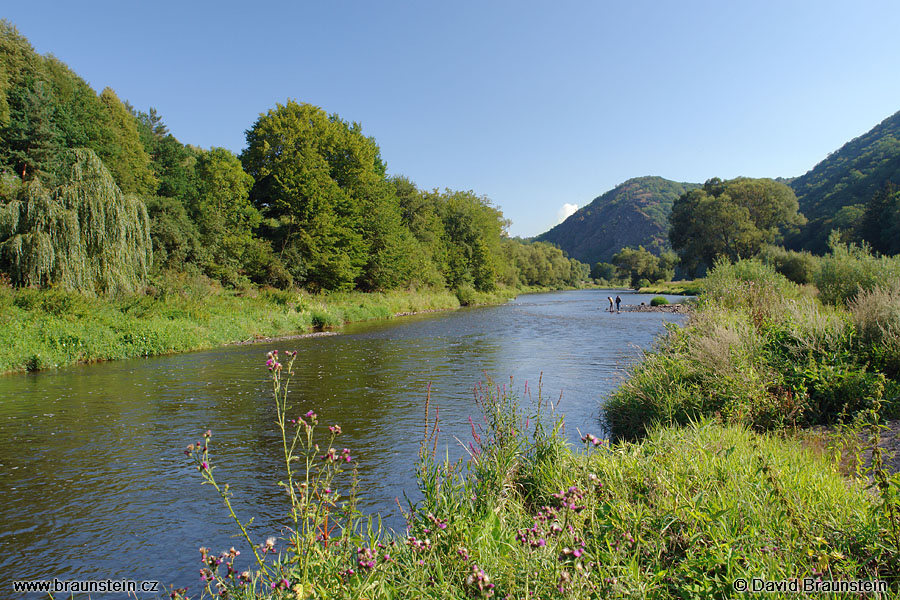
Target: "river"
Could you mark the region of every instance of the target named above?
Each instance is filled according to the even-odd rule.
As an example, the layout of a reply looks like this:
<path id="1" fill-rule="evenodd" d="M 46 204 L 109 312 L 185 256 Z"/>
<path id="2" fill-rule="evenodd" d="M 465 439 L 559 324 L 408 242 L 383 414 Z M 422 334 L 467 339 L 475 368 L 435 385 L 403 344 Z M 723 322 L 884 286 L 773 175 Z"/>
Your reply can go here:
<path id="1" fill-rule="evenodd" d="M 503 306 L 476 308 L 347 326 L 338 335 L 291 340 L 268 345 L 235 346 L 195 353 L 79 366 L 0 379 L 0 597 L 12 597 L 13 579 L 110 579 L 156 580 L 199 592 L 199 546 L 220 550 L 239 543 L 226 511 L 211 488 L 204 485 L 181 451 L 208 429 L 213 431 L 211 456 L 218 480 L 230 483 L 239 517 L 256 517 L 252 532 L 261 540 L 278 533 L 286 510 L 282 490 L 276 486 L 283 465 L 265 359 L 268 349 L 298 350 L 290 403 L 298 414 L 315 409 L 322 424 L 340 423 L 344 432 L 339 446 L 350 448 L 358 462 L 363 511 L 383 514 L 385 525 L 399 529 L 403 525 L 395 498 L 415 497 L 414 463 L 422 431 L 426 390 L 431 386 L 431 405 L 440 407 L 441 448 L 459 455 L 456 438 L 470 440 L 468 417 L 477 417 L 472 388 L 489 377 L 522 393 L 527 383 L 534 396 L 542 372 L 544 396 L 558 402 L 571 440 L 580 432 L 600 434 L 600 402 L 621 380 L 623 369 L 649 347 L 667 322 L 682 322 L 681 314 L 605 312 L 607 289 L 524 295 Z M 624 304 L 649 303 L 651 296 L 620 292 Z"/>

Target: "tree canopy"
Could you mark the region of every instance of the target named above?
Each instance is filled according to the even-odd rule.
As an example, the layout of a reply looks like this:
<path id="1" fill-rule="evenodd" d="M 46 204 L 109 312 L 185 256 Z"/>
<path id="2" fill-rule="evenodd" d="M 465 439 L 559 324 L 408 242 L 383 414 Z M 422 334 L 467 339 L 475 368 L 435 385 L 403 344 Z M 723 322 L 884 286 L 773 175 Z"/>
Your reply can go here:
<path id="1" fill-rule="evenodd" d="M 550 244 L 529 244 L 506 237 L 507 220 L 488 198 L 471 191 L 421 190 L 405 177 L 389 177 L 377 143 L 356 124 L 311 105 L 289 100 L 261 114 L 247 132 L 247 148 L 238 158 L 225 148 L 202 149 L 183 144 L 171 133 L 157 109 L 138 110 L 107 87 L 100 94 L 53 56 L 40 56 L 9 22 L 0 20 L 0 270 L 19 285 L 57 285 L 93 293 L 116 293 L 140 288 L 145 278 L 173 271 L 206 275 L 234 288 L 255 283 L 280 287 L 301 286 L 311 290 L 374 290 L 442 286 L 457 290 L 489 291 L 500 285 L 574 285 L 589 278 L 588 268 Z"/>
<path id="2" fill-rule="evenodd" d="M 702 188 L 689 191 L 675 201 L 670 217 L 670 241 L 686 269 L 693 272 L 700 266 L 711 266 L 719 256 L 733 260 L 756 255 L 764 245 L 778 241 L 785 231 L 805 223 L 804 217 L 799 213 L 797 200 L 792 190 L 784 184 L 770 179 L 755 179 L 741 178 L 725 181 L 716 178 L 706 182 Z"/>

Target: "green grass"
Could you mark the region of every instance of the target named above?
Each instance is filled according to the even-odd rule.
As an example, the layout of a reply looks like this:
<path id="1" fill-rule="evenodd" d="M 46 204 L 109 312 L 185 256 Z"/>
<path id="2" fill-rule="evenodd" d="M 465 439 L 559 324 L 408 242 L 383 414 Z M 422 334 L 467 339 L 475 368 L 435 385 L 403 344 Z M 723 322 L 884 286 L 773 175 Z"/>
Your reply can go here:
<path id="1" fill-rule="evenodd" d="M 666 282 L 660 282 L 647 286 L 642 287 L 637 291 L 644 294 L 658 294 L 681 295 L 700 295 L 703 291 L 703 279 Z"/>
<path id="2" fill-rule="evenodd" d="M 770 267 L 752 259 L 733 264 L 719 263 L 704 280 L 704 290 L 686 327 L 671 329 L 632 371 L 631 375 L 605 403 L 603 415 L 608 429 L 614 436 L 633 439 L 641 436 L 655 424 L 683 424 L 708 416 L 762 430 L 852 421 L 856 415 L 879 404 L 883 417 L 900 413 L 900 292 L 896 286 L 863 293 L 849 308 L 823 304 Z"/>
<path id="3" fill-rule="evenodd" d="M 424 500 L 410 509 L 406 535 L 387 534 L 354 511 L 354 490 L 336 502 L 333 491 L 323 497 L 318 488 L 332 485 L 336 464 L 318 459 L 311 429 L 301 430 L 299 459 L 292 475 L 275 477 L 313 482 L 314 487 L 302 487 L 290 510 L 300 529 L 272 542 L 282 553 L 262 560 L 240 580 L 208 559 L 211 597 L 220 582 L 230 597 L 241 598 L 611 598 L 738 598 L 732 582 L 755 577 L 771 581 L 799 578 L 884 580 L 896 594 L 900 552 L 889 514 L 859 481 L 843 479 L 830 462 L 789 439 L 705 421 L 678 428 L 654 429 L 640 442 L 609 445 L 586 435 L 584 449 L 567 445 L 534 405 L 522 410 L 507 389 L 481 388 L 477 400 L 485 415 L 467 465 L 442 461 L 432 453 L 434 438 L 424 439 L 417 476 Z M 215 481 L 207 443 L 191 455 L 206 483 Z M 327 511 L 339 526 L 329 543 L 316 537 Z"/>
<path id="4" fill-rule="evenodd" d="M 70 364 L 174 353 L 213 347 L 244 340 L 304 333 L 318 328 L 337 327 L 349 322 L 391 318 L 395 315 L 458 308 L 459 302 L 455 295 L 445 290 L 411 292 L 308 294 L 296 291 L 250 290 L 242 294 L 223 290 L 206 283 L 183 280 L 162 290 L 111 300 L 88 298 L 71 291 L 0 288 L 0 373 L 44 369 Z M 480 295 L 478 301 L 502 303 L 509 297 L 499 294 L 494 296 Z"/>

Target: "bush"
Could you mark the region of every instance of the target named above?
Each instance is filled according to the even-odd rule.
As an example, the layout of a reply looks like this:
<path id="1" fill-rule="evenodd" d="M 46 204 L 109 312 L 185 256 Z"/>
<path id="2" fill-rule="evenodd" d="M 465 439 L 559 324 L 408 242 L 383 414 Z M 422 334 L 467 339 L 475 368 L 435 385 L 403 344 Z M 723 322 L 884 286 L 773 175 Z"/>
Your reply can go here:
<path id="1" fill-rule="evenodd" d="M 476 291 L 474 287 L 466 284 L 458 286 L 455 292 L 461 306 L 468 306 L 475 303 L 476 295 Z"/>
<path id="2" fill-rule="evenodd" d="M 661 296 L 657 296 L 650 300 L 650 305 L 656 307 L 654 306 L 667 305 L 671 303 L 665 297 Z"/>
<path id="3" fill-rule="evenodd" d="M 900 372 L 900 278 L 883 285 L 878 285 L 874 289 L 861 291 L 850 303 L 852 319 L 859 336 L 859 350 L 870 358 L 874 366 L 885 371 L 889 376 L 896 377 Z"/>
<path id="4" fill-rule="evenodd" d="M 761 252 L 759 258 L 767 264 L 774 266 L 775 270 L 793 282 L 802 285 L 812 283 L 820 265 L 820 259 L 807 251 L 797 252 L 779 247 L 769 246 Z"/>
<path id="5" fill-rule="evenodd" d="M 867 245 L 860 246 L 840 243 L 837 237 L 833 236 L 830 240 L 831 253 L 821 259 L 821 266 L 815 277 L 815 285 L 819 289 L 821 301 L 835 305 L 849 303 L 861 291 L 870 291 L 881 285 L 887 284 L 900 278 L 900 256 L 890 257 L 875 257 Z"/>

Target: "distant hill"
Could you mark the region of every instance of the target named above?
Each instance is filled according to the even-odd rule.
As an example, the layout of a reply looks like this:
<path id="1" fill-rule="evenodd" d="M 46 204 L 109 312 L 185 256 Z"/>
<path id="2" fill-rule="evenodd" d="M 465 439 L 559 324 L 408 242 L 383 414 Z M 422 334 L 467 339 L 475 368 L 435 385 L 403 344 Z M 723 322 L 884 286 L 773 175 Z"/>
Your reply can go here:
<path id="1" fill-rule="evenodd" d="M 799 234 L 789 241 L 791 246 L 818 251 L 824 251 L 829 231 L 835 227 L 850 228 L 861 215 L 863 206 L 889 181 L 900 186 L 900 111 L 885 120 L 865 134 L 852 140 L 830 155 L 805 174 L 792 180 L 789 184 L 797 195 L 801 211 L 810 222 Z"/>
<path id="2" fill-rule="evenodd" d="M 567 252 L 569 256 L 586 263 L 609 262 L 613 255 L 625 247 L 642 245 L 657 252 L 668 245 L 668 217 L 675 200 L 684 193 L 701 185 L 690 183 L 681 183 L 654 176 L 647 176 L 628 180 L 600 196 L 570 216 L 563 222 L 534 239 L 538 241 L 552 242 Z"/>

